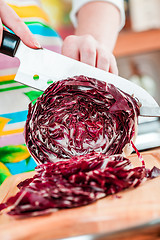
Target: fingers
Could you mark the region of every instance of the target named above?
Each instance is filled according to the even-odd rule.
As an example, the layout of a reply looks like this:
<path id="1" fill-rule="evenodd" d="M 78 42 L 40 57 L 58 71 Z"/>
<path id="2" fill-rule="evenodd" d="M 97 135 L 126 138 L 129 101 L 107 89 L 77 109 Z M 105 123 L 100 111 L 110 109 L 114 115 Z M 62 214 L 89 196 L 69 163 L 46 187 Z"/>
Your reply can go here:
<path id="1" fill-rule="evenodd" d="M 96 43 L 92 37 L 87 35 L 86 37 L 85 35 L 84 43 L 80 45 L 80 61 L 87 64 L 92 66 L 96 66 Z"/>
<path id="2" fill-rule="evenodd" d="M 62 54 L 66 56 L 90 65 L 106 71 L 110 71 L 111 73 L 118 74 L 118 70 L 115 58 L 111 52 L 106 49 L 105 45 L 103 45 L 97 41 L 90 35 L 79 36 L 71 35 L 64 40 L 62 48 Z"/>
<path id="3" fill-rule="evenodd" d="M 74 59 L 79 61 L 80 59 L 79 51 L 79 47 L 77 46 L 77 42 L 75 40 L 75 36 L 71 35 L 72 36 L 69 36 L 66 38 L 65 39 L 62 46 L 62 54 L 66 56 Z"/>
<path id="4" fill-rule="evenodd" d="M 118 75 L 118 69 L 117 65 L 116 60 L 112 53 L 106 51 L 105 48 L 99 48 L 97 51 L 97 68 L 99 68 L 103 70 L 108 71 L 114 74 Z"/>
<path id="5" fill-rule="evenodd" d="M 64 40 L 62 48 L 62 54 L 68 57 L 70 57 L 76 60 L 78 60 L 84 63 L 94 66 L 96 65 L 96 41 L 91 36 L 87 35 L 83 36 L 78 36 L 72 35 L 70 36 L 69 36 Z"/>
<path id="6" fill-rule="evenodd" d="M 114 56 L 112 54 L 112 56 L 110 60 L 110 67 L 109 71 L 114 74 L 117 75 L 118 75 L 118 69 L 116 60 Z"/>
<path id="7" fill-rule="evenodd" d="M 97 68 L 99 68 L 106 71 L 109 71 L 110 63 L 110 53 L 108 53 L 105 49 L 101 48 L 100 47 L 97 51 Z"/>
<path id="8" fill-rule="evenodd" d="M 23 21 L 21 19 L 15 12 L 12 8 L 11 8 L 2 0 L 0 2 L 0 13 L 1 21 L 4 25 L 12 30 L 15 34 L 19 36 L 24 43 L 25 44 L 30 47 L 33 48 L 39 48 L 41 47 L 39 43 L 37 41 L 34 36 L 30 31 Z"/>

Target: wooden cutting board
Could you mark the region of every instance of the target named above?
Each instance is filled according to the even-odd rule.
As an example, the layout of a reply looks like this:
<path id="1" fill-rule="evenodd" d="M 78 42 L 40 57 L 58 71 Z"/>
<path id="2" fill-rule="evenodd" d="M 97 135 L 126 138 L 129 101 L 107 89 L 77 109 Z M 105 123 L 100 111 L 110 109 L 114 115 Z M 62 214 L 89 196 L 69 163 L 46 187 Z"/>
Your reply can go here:
<path id="1" fill-rule="evenodd" d="M 160 217 L 160 177 L 150 180 L 140 185 L 138 188 L 134 189 L 126 190 L 118 194 L 119 197 L 111 196 L 107 197 L 87 206 L 66 210 L 60 210 L 49 215 L 19 219 L 14 218 L 4 214 L 0 215 L 0 240 L 44 240 L 59 239 L 83 235 L 90 234 L 104 234 L 137 226 L 156 219 Z M 5 181 L 0 187 L 0 202 L 4 202 L 9 197 L 16 193 L 17 191 L 16 185 L 21 181 L 32 176 L 34 172 L 22 174 L 12 176 L 5 180 Z M 155 166 L 160 168 L 160 149 L 158 149 L 153 151 L 142 153 L 147 167 L 151 168 Z M 132 155 L 130 158 L 132 162 L 135 166 L 139 165 L 139 161 L 136 155 Z M 136 238 L 137 239 L 146 239 L 147 238 Z"/>

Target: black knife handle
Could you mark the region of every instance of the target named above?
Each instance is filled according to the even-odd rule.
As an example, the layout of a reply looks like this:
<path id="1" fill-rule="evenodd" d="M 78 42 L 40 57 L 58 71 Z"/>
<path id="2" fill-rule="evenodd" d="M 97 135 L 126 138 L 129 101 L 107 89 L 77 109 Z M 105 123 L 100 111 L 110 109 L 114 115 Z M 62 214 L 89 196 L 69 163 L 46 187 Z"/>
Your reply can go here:
<path id="1" fill-rule="evenodd" d="M 4 30 L 3 31 L 2 41 L 0 49 L 0 53 L 14 57 L 15 55 L 20 42 L 20 38 L 16 35 Z"/>

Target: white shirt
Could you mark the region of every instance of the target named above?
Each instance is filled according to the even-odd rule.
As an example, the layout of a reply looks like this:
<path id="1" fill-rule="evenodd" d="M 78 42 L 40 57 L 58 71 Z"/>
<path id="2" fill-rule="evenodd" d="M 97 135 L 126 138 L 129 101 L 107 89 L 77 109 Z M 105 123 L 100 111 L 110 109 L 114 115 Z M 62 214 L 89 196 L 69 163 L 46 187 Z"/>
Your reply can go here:
<path id="1" fill-rule="evenodd" d="M 97 1 L 95 0 L 72 0 L 72 9 L 70 15 L 71 20 L 75 28 L 77 25 L 77 20 L 76 15 L 80 8 L 87 3 L 90 2 Z M 119 30 L 121 30 L 123 27 L 125 23 L 125 16 L 124 5 L 124 1 L 122 0 L 100 0 L 103 1 L 108 2 L 113 4 L 114 5 L 119 9 L 121 16 L 121 21 Z"/>

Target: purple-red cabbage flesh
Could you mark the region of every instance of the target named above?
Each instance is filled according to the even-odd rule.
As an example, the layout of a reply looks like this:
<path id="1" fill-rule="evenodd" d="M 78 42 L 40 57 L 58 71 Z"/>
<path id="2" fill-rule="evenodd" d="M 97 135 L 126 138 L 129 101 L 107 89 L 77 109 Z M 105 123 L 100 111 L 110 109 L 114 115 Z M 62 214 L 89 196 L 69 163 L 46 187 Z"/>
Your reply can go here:
<path id="1" fill-rule="evenodd" d="M 137 118 L 139 114 L 139 107 L 137 101 L 132 97 L 118 89 L 114 85 L 82 76 L 71 78 L 57 82 L 49 86 L 42 96 L 39 97 L 34 105 L 30 103 L 25 129 L 25 138 L 26 144 L 32 156 L 39 165 L 36 168 L 36 173 L 34 177 L 25 180 L 18 185 L 19 191 L 16 195 L 8 199 L 6 203 L 0 204 L 0 210 L 7 208 L 8 214 L 12 215 L 33 216 L 44 214 L 55 211 L 58 209 L 71 208 L 86 205 L 106 196 L 117 193 L 124 189 L 131 187 L 136 187 L 147 178 L 152 178 L 160 174 L 159 170 L 156 168 L 149 170 L 145 168 L 144 164 L 140 167 L 133 167 L 128 159 L 123 156 L 124 147 L 131 143 L 136 131 Z"/>
<path id="2" fill-rule="evenodd" d="M 149 171 L 142 167 L 133 168 L 129 160 L 121 155 L 114 155 L 109 157 L 101 153 L 90 153 L 83 156 L 77 156 L 67 159 L 53 163 L 42 164 L 36 167 L 36 174 L 35 176 L 20 183 L 18 186 L 20 190 L 14 197 L 9 198 L 5 205 L 8 207 L 8 215 L 20 215 L 35 216 L 55 211 L 58 209 L 71 208 L 86 205 L 106 196 L 117 193 L 122 190 L 131 187 L 136 187 L 149 175 Z"/>
<path id="3" fill-rule="evenodd" d="M 130 143 L 135 134 L 135 125 L 139 111 L 139 107 L 137 101 L 132 97 L 118 89 L 114 85 L 99 81 L 95 79 L 82 76 L 76 76 L 78 77 L 71 78 L 54 83 L 39 97 L 34 105 L 30 104 L 25 130 L 25 138 L 28 149 L 35 160 L 38 164 L 52 162 L 58 159 L 65 158 L 70 158 L 74 156 L 84 155 L 93 151 L 103 153 L 109 156 L 116 154 L 121 154 L 126 144 Z"/>

